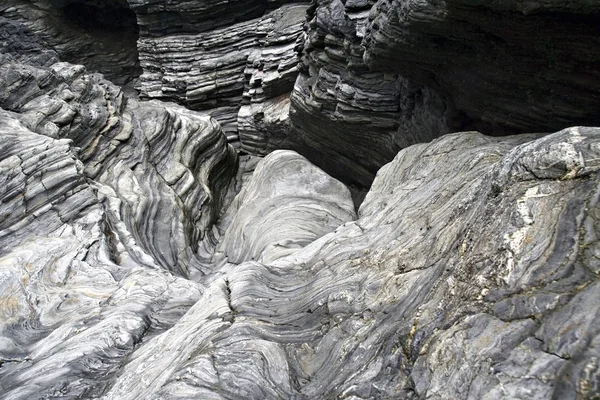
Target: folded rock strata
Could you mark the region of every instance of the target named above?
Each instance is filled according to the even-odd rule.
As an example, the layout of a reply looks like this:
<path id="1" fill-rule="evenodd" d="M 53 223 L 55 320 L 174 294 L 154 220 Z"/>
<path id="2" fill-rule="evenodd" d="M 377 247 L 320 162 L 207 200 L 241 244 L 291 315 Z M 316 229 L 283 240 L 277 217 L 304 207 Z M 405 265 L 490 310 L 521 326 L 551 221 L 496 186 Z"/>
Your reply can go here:
<path id="1" fill-rule="evenodd" d="M 302 54 L 302 70 L 291 98 L 292 146 L 328 172 L 350 184 L 368 187 L 379 167 L 393 158 L 398 150 L 412 144 L 427 141 L 449 131 L 480 130 L 489 134 L 522 133 L 536 131 L 552 132 L 573 125 L 598 126 L 600 45 L 597 26 L 600 19 L 599 7 L 593 2 L 578 4 L 561 1 L 497 1 L 490 3 L 466 0 L 428 1 L 403 1 L 397 0 L 361 1 L 317 0 L 311 4 Z"/>
<path id="2" fill-rule="evenodd" d="M 596 125 L 600 123 L 597 110 L 600 106 L 600 39 L 598 35 L 598 25 L 600 21 L 600 7 L 596 2 L 532 1 L 501 1 L 487 2 L 472 0 L 417 1 L 380 0 L 372 10 L 363 42 L 367 64 L 376 70 L 395 71 L 429 86 L 441 94 L 465 115 L 469 125 L 485 126 L 489 132 L 509 132 L 552 131 L 576 124 Z"/>
<path id="3" fill-rule="evenodd" d="M 86 74 L 83 67 L 60 63 L 44 68 L 15 63 L 5 63 L 0 68 L 0 85 L 10 89 L 0 95 L 0 107 L 18 114 L 18 118 L 32 131 L 54 138 L 71 139 L 74 147 L 78 148 L 78 157 L 83 162 L 85 175 L 106 186 L 104 192 L 116 209 L 114 217 L 121 221 L 127 240 L 141 247 L 144 251 L 133 250 L 127 247 L 116 249 L 119 257 L 133 258 L 137 263 L 144 264 L 150 253 L 150 265 L 158 265 L 181 276 L 187 276 L 195 264 L 197 244 L 216 221 L 229 181 L 235 170 L 236 156 L 216 122 L 207 116 L 202 116 L 178 106 L 125 99 L 120 89 L 98 76 Z"/>
<path id="4" fill-rule="evenodd" d="M 468 394 L 480 398 L 590 398 L 598 389 L 597 361 L 600 332 L 595 322 L 599 297 L 597 252 L 600 134 L 598 128 L 572 128 L 547 136 L 533 135 L 493 138 L 470 132 L 448 135 L 429 144 L 411 146 L 380 171 L 354 222 L 348 191 L 293 152 L 276 152 L 259 163 L 224 217 L 229 223 L 215 258 L 227 255 L 231 262 L 219 262 L 196 277 L 198 283 L 178 278 L 161 268 L 158 256 L 139 245 L 146 259 L 117 256 L 119 248 L 133 249 L 138 239 L 128 227 L 124 195 L 118 174 L 89 174 L 69 141 L 33 132 L 22 108 L 12 112 L 2 111 L 2 214 L 1 225 L 3 314 L 0 379 L 3 399 L 26 399 L 32 396 L 97 397 L 108 399 L 161 398 L 387 398 L 391 397 L 466 398 Z M 284 239 L 301 240 L 282 250 L 276 246 Z M 154 196 L 170 199 L 167 191 L 154 188 Z M 333 217 L 330 227 L 316 222 Z M 290 182 L 307 182 L 294 191 Z M 286 199 L 297 205 L 286 211 Z M 175 108 L 183 120 L 188 112 Z"/>
<path id="5" fill-rule="evenodd" d="M 245 261 L 254 260 L 265 263 L 271 262 L 304 247 L 320 237 L 334 230 L 341 225 L 356 218 L 353 202 L 349 191 L 344 185 L 330 177 L 295 152 L 279 150 L 272 153 L 258 163 L 251 180 L 243 188 L 221 219 L 230 220 L 221 241 L 217 247 L 213 263 L 225 260 L 230 263 L 239 264 Z"/>
<path id="6" fill-rule="evenodd" d="M 124 222 L 109 217 L 107 202 L 104 185 L 89 181 L 69 139 L 54 139 L 28 130 L 12 113 L 1 110 L 0 115 L 0 337 L 0 399 L 28 399 L 45 397 L 88 398 L 98 396 L 110 385 L 124 360 L 144 338 L 169 328 L 202 294 L 202 285 L 172 275 L 161 269 L 117 259 L 113 249 L 132 245 L 121 242 Z"/>
<path id="7" fill-rule="evenodd" d="M 446 114 L 451 112 L 438 94 L 399 75 L 393 71 L 371 71 L 363 61 L 364 48 L 362 44 L 370 10 L 375 1 L 359 1 L 322 0 L 313 2 L 307 16 L 307 30 L 302 48 L 302 71 L 296 83 L 291 99 L 291 115 L 292 133 L 290 137 L 291 147 L 299 151 L 328 172 L 349 184 L 364 188 L 369 186 L 379 168 L 393 158 L 399 149 L 418 142 L 427 141 L 449 131 Z"/>
<path id="8" fill-rule="evenodd" d="M 542 138 L 523 136 L 495 139 L 471 132 L 450 135 L 429 144 L 410 147 L 380 171 L 356 221 L 348 222 L 299 251 L 271 262 L 251 262 L 224 265 L 209 283 L 204 295 L 174 327 L 142 345 L 103 398 L 109 399 L 162 398 L 441 398 L 491 398 L 591 398 L 598 390 L 597 356 L 600 331 L 594 322 L 600 293 L 595 255 L 597 240 L 599 129 L 573 128 Z"/>
<path id="9" fill-rule="evenodd" d="M 307 10 L 306 34 L 298 41 L 306 6 L 287 1 L 222 0 L 217 2 L 138 0 L 103 2 L 38 0 L 24 4 L 10 1 L 0 9 L 0 246 L 0 399 L 65 398 L 140 399 L 417 398 L 440 399 L 594 399 L 600 394 L 599 259 L 600 128 L 573 127 L 555 133 L 497 137 L 466 131 L 396 151 L 463 126 L 482 127 L 492 132 L 549 130 L 578 121 L 595 123 L 597 105 L 597 5 L 553 1 L 533 2 L 315 0 Z M 90 53 L 93 35 L 79 34 L 74 18 L 97 13 L 96 23 L 106 27 L 106 10 L 130 6 L 142 33 L 142 95 L 204 109 L 222 122 L 172 103 L 136 100 L 93 70 L 122 83 L 134 78 L 126 45 L 113 65 L 104 65 L 114 47 L 96 57 Z M 356 213 L 347 187 L 310 163 L 307 158 L 352 185 L 371 188 Z M 284 146 L 303 152 L 276 151 L 264 158 L 238 157 L 229 143 L 238 140 L 246 151 L 263 155 Z M 57 61 L 66 59 L 78 51 L 89 69 Z"/>

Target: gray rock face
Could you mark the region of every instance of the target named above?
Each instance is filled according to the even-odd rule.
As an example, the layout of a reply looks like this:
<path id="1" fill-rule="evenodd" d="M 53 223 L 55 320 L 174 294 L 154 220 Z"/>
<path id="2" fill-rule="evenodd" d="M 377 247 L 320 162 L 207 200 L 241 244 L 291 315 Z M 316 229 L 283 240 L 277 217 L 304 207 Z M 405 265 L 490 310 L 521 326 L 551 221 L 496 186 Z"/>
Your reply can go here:
<path id="1" fill-rule="evenodd" d="M 313 2 L 308 13 L 308 30 L 305 36 L 302 55 L 302 72 L 297 81 L 291 98 L 292 146 L 328 172 L 350 184 L 368 188 L 378 169 L 393 158 L 399 149 L 418 142 L 427 141 L 449 131 L 445 114 L 451 111 L 435 92 L 397 75 L 394 71 L 371 72 L 363 61 L 364 48 L 362 44 L 370 10 L 375 1 L 358 1 L 321 0 Z"/>
<path id="2" fill-rule="evenodd" d="M 269 263 L 311 243 L 346 222 L 356 219 L 356 214 L 349 190 L 339 182 L 330 177 L 295 152 L 278 150 L 272 153 L 259 163 L 253 174 L 251 181 L 244 187 L 224 216 L 225 221 L 231 219 L 221 242 L 216 250 L 215 260 L 226 258 L 228 263 L 240 264 L 245 261 L 255 260 L 264 263 Z"/>
<path id="3" fill-rule="evenodd" d="M 157 99 L 139 100 L 98 73 L 105 65 L 86 51 L 91 36 L 75 37 L 73 25 L 57 26 L 60 13 L 87 17 L 98 8 L 97 22 L 107 24 L 105 11 L 124 2 L 43 1 L 0 6 L 0 400 L 64 398 L 125 399 L 597 399 L 600 393 L 600 128 L 573 127 L 550 134 L 491 137 L 472 131 L 449 134 L 425 144 L 408 145 L 446 133 L 457 122 L 498 128 L 543 130 L 555 123 L 547 116 L 550 102 L 560 108 L 554 122 L 588 118 L 596 92 L 594 63 L 596 39 L 590 34 L 599 9 L 592 3 L 538 2 L 436 2 L 348 0 L 318 0 L 308 7 L 306 33 L 297 43 L 306 6 L 287 1 L 129 1 L 142 29 L 143 96 Z M 451 85 L 461 63 L 477 55 L 483 40 L 442 68 L 437 63 L 487 28 L 494 39 L 510 33 L 500 47 L 510 52 L 507 61 L 530 60 L 505 73 L 526 73 L 532 54 L 520 59 L 515 42 L 528 47 L 527 29 L 569 14 L 566 26 L 590 42 L 587 59 L 579 47 L 572 49 L 579 66 L 550 86 L 567 99 L 533 93 L 540 106 L 523 103 L 518 90 L 536 89 L 517 82 L 515 96 L 503 95 L 493 72 L 509 64 L 489 66 L 461 91 Z M 357 186 L 372 185 L 357 211 L 347 187 L 308 160 Z M 425 45 L 420 63 L 408 49 L 424 40 L 431 46 L 457 45 L 434 53 Z M 90 69 L 64 62 L 68 49 L 80 51 Z M 267 157 L 237 156 L 231 144 L 239 134 L 244 150 Z M 172 99 L 216 115 L 226 129 L 210 116 L 162 100 Z M 120 78 L 118 56 L 105 73 Z M 527 26 L 512 31 L 508 13 Z M 557 43 L 575 45 L 571 32 Z M 431 28 L 445 41 L 429 41 Z M 477 90 L 488 100 L 479 102 L 470 93 Z M 490 56 L 484 49 L 473 68 Z M 572 101 L 590 100 L 575 111 Z M 394 50 L 408 56 L 396 63 Z M 412 74 L 402 77 L 410 59 Z M 519 105 L 512 121 L 506 113 Z M 564 63 L 549 70 L 563 73 Z"/>
<path id="4" fill-rule="evenodd" d="M 38 0 L 30 1 L 4 0 L 0 9 L 0 30 L 7 36 L 2 39 L 8 45 L 3 52 L 16 53 L 22 58 L 34 50 L 30 44 L 33 42 L 39 51 L 56 53 L 60 60 L 85 65 L 89 70 L 102 73 L 109 79 L 118 84 L 128 83 L 141 74 L 136 44 L 138 32 L 135 15 L 129 8 L 126 0 L 106 0 L 102 1 L 84 0 Z M 45 56 L 42 65 L 50 65 L 59 59 L 48 60 Z M 14 27 L 8 30 L 4 24 L 10 24 Z"/>
<path id="5" fill-rule="evenodd" d="M 115 209 L 114 219 L 122 220 L 124 241 L 134 240 L 143 250 L 123 248 L 116 249 L 116 257 L 134 258 L 138 263 L 145 264 L 150 258 L 150 266 L 158 266 L 185 277 L 193 267 L 197 243 L 215 222 L 236 163 L 236 156 L 232 148 L 226 145 L 226 139 L 216 121 L 174 105 L 166 106 L 156 103 L 142 103 L 124 98 L 121 90 L 100 77 L 86 74 L 84 68 L 62 63 L 55 64 L 49 68 L 34 67 L 15 63 L 0 65 L 0 85 L 10 89 L 0 97 L 0 108 L 18 113 L 18 119 L 32 131 L 49 137 L 70 139 L 83 165 L 86 176 L 105 186 L 102 192 Z"/>
<path id="6" fill-rule="evenodd" d="M 241 113 L 240 136 L 253 137 L 263 135 L 265 130 L 259 121 L 267 114 L 265 120 L 269 120 L 271 104 L 287 101 L 278 98 L 291 92 L 297 73 L 297 59 L 294 47 L 302 28 L 306 6 L 299 4 L 284 5 L 280 8 L 261 16 L 266 7 L 266 1 L 258 8 L 259 2 L 178 2 L 171 4 L 172 10 L 163 10 L 163 5 L 154 7 L 145 1 L 133 6 L 134 11 L 142 10 L 138 16 L 142 25 L 142 35 L 138 43 L 141 65 L 144 71 L 140 78 L 140 89 L 142 97 L 173 101 L 180 103 L 191 109 L 207 110 L 220 121 L 232 142 L 238 141 L 238 112 L 241 106 L 245 107 Z M 174 25 L 169 18 L 176 18 L 185 13 L 185 18 L 177 24 L 181 29 L 173 32 L 167 28 L 159 28 L 164 24 Z M 287 108 L 284 113 L 278 113 L 277 117 L 287 126 Z M 161 21 L 158 25 L 147 21 L 144 12 L 154 16 L 151 21 Z M 230 7 L 229 3 L 236 3 L 238 7 L 226 12 L 222 11 Z M 213 13 L 226 19 L 209 18 Z M 253 150 L 257 147 L 249 144 L 248 149 Z M 194 22 L 186 25 L 187 18 Z M 231 19 L 244 22 L 231 23 Z"/>
<path id="7" fill-rule="evenodd" d="M 12 63 L 0 70 L 4 86 L 13 89 L 1 99 L 0 194 L 0 309 L 1 399 L 24 399 L 48 397 L 122 399 L 171 398 L 488 398 L 591 398 L 598 393 L 599 318 L 598 241 L 600 129 L 572 128 L 547 136 L 533 135 L 493 138 L 472 132 L 454 134 L 403 150 L 379 172 L 356 218 L 348 190 L 293 152 L 275 152 L 254 166 L 244 160 L 244 168 L 255 169 L 237 196 L 221 215 L 217 210 L 235 168 L 235 160 L 217 126 L 211 120 L 180 107 L 125 99 L 116 87 L 78 67 L 58 63 L 48 69 Z M 222 234 L 216 239 L 212 262 L 196 253 L 196 244 L 207 237 L 219 214 Z"/>
<path id="8" fill-rule="evenodd" d="M 600 7 L 597 2 L 531 1 L 496 1 L 490 2 L 466 0 L 426 1 L 394 1 L 382 0 L 372 9 L 363 44 L 366 48 L 365 58 L 370 67 L 380 70 L 397 72 L 425 84 L 443 94 L 453 105 L 464 113 L 469 125 L 485 126 L 487 131 L 505 132 L 552 131 L 575 124 L 596 125 L 600 123 L 597 111 L 600 105 L 600 74 L 598 64 L 600 57 L 600 41 L 597 28 L 600 21 Z"/>

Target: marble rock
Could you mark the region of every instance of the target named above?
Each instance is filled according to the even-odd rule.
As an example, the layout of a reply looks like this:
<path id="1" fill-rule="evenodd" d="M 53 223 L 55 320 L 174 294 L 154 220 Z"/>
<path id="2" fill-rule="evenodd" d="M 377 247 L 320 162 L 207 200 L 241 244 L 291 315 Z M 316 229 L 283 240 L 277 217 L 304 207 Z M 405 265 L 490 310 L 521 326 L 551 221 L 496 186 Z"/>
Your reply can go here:
<path id="1" fill-rule="evenodd" d="M 6 42 L 10 48 L 4 49 L 17 54 L 21 59 L 33 51 L 32 42 L 36 43 L 39 52 L 54 53 L 59 57 L 48 61 L 46 56 L 42 65 L 48 65 L 59 60 L 84 65 L 91 71 L 103 73 L 106 78 L 119 85 L 130 83 L 141 73 L 136 44 L 138 37 L 138 27 L 135 14 L 129 9 L 126 0 L 106 0 L 102 1 L 84 0 L 35 0 L 31 1 L 3 0 L 0 11 L 0 35 L 6 35 Z M 13 26 L 7 28 L 8 23 Z"/>
<path id="2" fill-rule="evenodd" d="M 238 264 L 226 263 L 203 279 L 206 288 L 197 303 L 170 329 L 140 344 L 102 399 L 185 398 L 356 398 L 460 398 L 591 398 L 598 393 L 598 303 L 600 294 L 596 260 L 599 180 L 600 130 L 596 128 L 572 128 L 547 136 L 533 135 L 493 138 L 474 132 L 458 133 L 401 151 L 392 162 L 381 169 L 354 222 L 350 221 L 292 254 L 270 261 L 249 261 Z M 278 163 L 266 161 L 262 167 L 277 167 Z"/>
<path id="3" fill-rule="evenodd" d="M 0 107 L 17 114 L 17 118 L 32 131 L 56 139 L 70 139 L 87 177 L 105 185 L 102 191 L 127 239 L 136 245 L 134 251 L 127 246 L 117 249 L 118 257 L 131 258 L 142 264 L 150 259 L 149 265 L 156 265 L 185 277 L 195 265 L 197 244 L 216 221 L 230 178 L 235 173 L 236 156 L 216 122 L 206 115 L 200 115 L 179 106 L 152 102 L 140 102 L 125 97 L 120 89 L 100 76 L 86 74 L 84 67 L 61 63 L 45 68 L 10 62 L 0 65 L 0 86 L 10 89 L 0 95 Z"/>
<path id="4" fill-rule="evenodd" d="M 268 263 L 297 251 L 340 226 L 344 223 L 355 219 L 356 215 L 350 192 L 344 185 L 329 176 L 293 151 L 277 150 L 268 155 L 256 165 L 251 179 L 242 189 L 222 218 L 230 221 L 216 250 L 213 263 L 224 259 L 229 263 L 240 264 L 245 261 L 255 260 L 264 263 Z"/>
<path id="5" fill-rule="evenodd" d="M 0 395 L 0 399 L 75 398 L 91 398 L 102 394 L 111 384 L 121 365 L 143 339 L 155 335 L 173 325 L 204 292 L 200 284 L 175 276 L 156 265 L 148 254 L 146 264 L 137 264 L 117 255 L 114 249 L 133 246 L 131 242 L 122 242 L 125 223 L 111 217 L 107 199 L 101 194 L 109 188 L 88 179 L 69 139 L 55 139 L 31 131 L 10 112 L 0 110 Z"/>

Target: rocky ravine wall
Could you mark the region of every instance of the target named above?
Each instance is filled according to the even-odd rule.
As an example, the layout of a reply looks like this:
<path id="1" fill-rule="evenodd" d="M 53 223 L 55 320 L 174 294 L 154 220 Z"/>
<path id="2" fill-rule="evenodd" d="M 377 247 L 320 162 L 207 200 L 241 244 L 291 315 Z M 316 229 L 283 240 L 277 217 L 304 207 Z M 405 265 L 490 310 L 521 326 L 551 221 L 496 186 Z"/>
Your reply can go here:
<path id="1" fill-rule="evenodd" d="M 329 172 L 351 184 L 368 187 L 379 167 L 393 157 L 399 149 L 418 142 L 425 142 L 450 131 L 477 129 L 487 134 L 549 132 L 579 124 L 599 126 L 600 83 L 600 14 L 597 2 L 538 1 L 402 0 L 357 1 L 319 0 L 311 3 L 302 56 L 302 72 L 294 88 L 291 111 L 292 145 Z"/>
<path id="2" fill-rule="evenodd" d="M 600 394 L 599 262 L 600 128 L 572 127 L 555 133 L 492 137 L 475 132 L 455 133 L 401 150 L 377 175 L 362 205 L 356 212 L 348 188 L 293 151 L 275 151 L 263 159 L 237 156 L 218 123 L 203 114 L 170 103 L 137 100 L 90 69 L 58 61 L 63 55 L 11 7 L 2 10 L 0 69 L 0 265 L 0 399 L 64 398 L 143 399 L 385 398 L 594 399 Z M 399 127 L 444 127 L 464 113 L 449 106 L 456 101 L 416 73 L 410 82 L 401 70 L 375 72 L 374 55 L 384 41 L 355 58 L 356 66 L 341 68 L 346 52 L 361 51 L 353 31 L 366 36 L 384 14 L 391 25 L 377 23 L 381 36 L 403 17 L 422 15 L 404 8 L 413 2 L 312 2 L 301 68 L 291 101 L 292 125 L 305 111 L 307 129 L 283 139 L 315 153 L 338 157 L 358 185 L 376 163 L 353 158 L 368 144 L 375 157 L 377 146 L 403 146 Z M 326 141 L 309 141 L 329 119 L 344 127 L 350 115 L 371 123 L 381 135 L 350 146 L 355 130 L 323 131 L 349 149 L 328 150 Z M 410 99 L 414 92 L 412 120 L 382 105 Z M 282 3 L 269 2 L 261 12 L 235 24 L 262 21 Z M 265 111 L 261 131 L 267 139 L 271 131 Z M 568 6 L 546 2 L 556 12 L 571 12 Z M 150 15 L 141 35 L 152 35 Z M 334 121 L 350 105 L 357 111 Z M 139 18 L 158 1 L 136 10 Z M 445 2 L 429 9 L 444 14 Z M 511 4 L 494 3 L 498 13 Z M 307 98 L 315 102 L 298 111 Z M 484 5 L 470 4 L 473 13 Z M 398 127 L 389 123 L 399 115 Z"/>

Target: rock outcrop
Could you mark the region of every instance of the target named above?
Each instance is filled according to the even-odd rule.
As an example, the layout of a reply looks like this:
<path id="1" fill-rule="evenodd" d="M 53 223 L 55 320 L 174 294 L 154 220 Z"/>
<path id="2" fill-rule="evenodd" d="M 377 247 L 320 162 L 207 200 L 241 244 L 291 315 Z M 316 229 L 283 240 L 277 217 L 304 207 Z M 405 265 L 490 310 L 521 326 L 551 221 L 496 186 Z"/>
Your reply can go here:
<path id="1" fill-rule="evenodd" d="M 24 2 L 16 0 L 5 0 L 0 7 L 0 25 L 6 37 L 1 38 L 12 48 L 4 49 L 21 57 L 30 53 L 36 48 L 45 52 L 55 52 L 60 60 L 84 65 L 91 71 L 103 73 L 106 78 L 119 85 L 129 83 L 141 74 L 136 43 L 138 37 L 138 28 L 135 15 L 129 8 L 126 0 L 37 0 Z M 58 58 L 45 63 L 49 65 Z M 32 41 L 36 46 L 31 46 Z"/>
<path id="2" fill-rule="evenodd" d="M 117 258 L 131 258 L 144 265 L 149 258 L 149 266 L 159 266 L 182 276 L 187 276 L 193 267 L 197 244 L 216 221 L 230 179 L 234 172 L 236 156 L 216 122 L 208 117 L 196 114 L 181 107 L 150 102 L 139 102 L 124 97 L 120 89 L 98 76 L 85 74 L 85 68 L 60 63 L 44 68 L 9 62 L 0 66 L 0 86 L 9 89 L 0 96 L 0 108 L 19 114 L 17 118 L 31 131 L 56 139 L 70 139 L 83 165 L 85 176 L 105 186 L 103 192 L 115 209 L 115 216 L 123 226 L 124 244 L 133 239 L 136 244 L 135 250 L 126 247 L 117 249 Z"/>
<path id="3" fill-rule="evenodd" d="M 366 49 L 365 58 L 371 68 L 401 73 L 433 88 L 464 114 L 466 124 L 484 126 L 488 132 L 513 132 L 552 131 L 576 124 L 600 125 L 600 39 L 598 27 L 600 22 L 600 5 L 595 2 L 535 1 L 504 1 L 486 2 L 474 0 L 408 1 L 379 1 L 372 11 L 363 43 Z"/>
<path id="4" fill-rule="evenodd" d="M 598 390 L 597 358 L 599 330 L 595 321 L 599 297 L 597 267 L 593 255 L 597 246 L 595 215 L 598 211 L 599 129 L 574 128 L 539 139 L 529 136 L 495 139 L 471 132 L 450 135 L 431 144 L 408 148 L 381 170 L 355 221 L 349 222 L 293 254 L 269 263 L 250 262 L 224 265 L 203 296 L 173 328 L 141 346 L 104 398 L 333 398 L 519 398 L 591 398 Z"/>
<path id="5" fill-rule="evenodd" d="M 475 398 L 591 398 L 598 390 L 597 360 L 599 331 L 596 322 L 599 297 L 597 251 L 600 130 L 589 128 L 574 128 L 536 139 L 532 136 L 492 138 L 471 132 L 449 135 L 430 144 L 410 147 L 380 171 L 355 221 L 349 221 L 304 247 L 282 251 L 265 244 L 289 237 L 294 214 L 280 231 L 281 220 L 264 216 L 261 230 L 227 231 L 245 253 L 234 263 L 221 263 L 195 283 L 146 266 L 113 258 L 122 237 L 110 201 L 104 200 L 102 185 L 83 178 L 83 166 L 73 155 L 68 142 L 33 133 L 3 111 L 3 205 L 27 200 L 27 207 L 12 206 L 3 215 L 3 323 L 1 380 L 4 398 L 17 399 L 48 395 L 118 398 L 387 398 L 392 397 Z M 256 168 L 255 180 L 270 171 L 281 173 L 282 162 L 307 162 L 292 153 L 275 153 Z M 264 200 L 243 203 L 229 226 L 242 226 L 234 220 L 249 217 L 243 210 L 274 197 L 265 194 Z M 237 201 L 257 193 L 259 181 L 250 182 Z M 290 187 L 285 179 L 273 181 L 273 196 Z M 323 187 L 333 189 L 337 183 L 326 177 Z M 296 213 L 296 225 L 307 219 Z M 20 221 L 33 214 L 28 225 Z"/>
<path id="6" fill-rule="evenodd" d="M 156 0 L 67 1 L 37 0 L 23 4 L 9 0 L 0 13 L 0 400 L 63 398 L 125 399 L 597 399 L 600 393 L 600 128 L 576 126 L 551 133 L 530 133 L 500 137 L 469 131 L 442 135 L 461 126 L 486 127 L 485 133 L 546 130 L 578 121 L 594 123 L 597 106 L 597 37 L 592 36 L 599 9 L 593 3 L 480 1 L 314 0 L 310 6 L 287 0 L 160 1 Z M 102 35 L 109 23 L 126 30 L 133 12 L 139 25 L 142 99 L 132 92 L 136 59 L 126 45 L 109 65 L 114 46 L 92 55 L 89 28 Z M 350 190 L 326 170 L 358 188 L 370 187 L 363 200 L 353 202 Z M 526 34 L 556 39 L 557 50 L 547 49 Z M 232 145 L 239 137 L 244 151 L 265 156 L 238 155 Z M 565 17 L 566 34 L 558 40 L 556 21 Z M 504 49 L 507 58 L 493 64 L 493 48 Z M 114 8 L 124 10 L 124 19 L 106 20 Z M 86 67 L 63 61 L 78 53 Z M 457 86 L 460 76 L 472 76 L 472 82 Z M 507 79 L 515 80 L 514 93 L 508 93 Z M 539 61 L 539 76 L 531 74 L 535 59 Z M 94 16 L 97 25 L 81 22 Z"/>
<path id="7" fill-rule="evenodd" d="M 287 126 L 287 111 L 285 106 L 298 72 L 295 48 L 297 38 L 302 32 L 306 4 L 286 4 L 263 15 L 267 8 L 267 2 L 247 1 L 212 2 L 175 2 L 165 5 L 161 2 L 131 1 L 132 7 L 137 14 L 141 25 L 141 35 L 138 46 L 143 73 L 140 78 L 141 97 L 174 101 L 196 110 L 206 110 L 221 123 L 231 142 L 238 142 L 238 112 L 244 104 L 244 109 L 239 118 L 243 119 L 239 136 L 249 136 L 248 149 L 257 150 L 258 146 L 252 145 L 253 138 L 266 129 L 262 126 L 271 116 L 273 107 L 283 102 L 286 113 L 277 113 L 277 123 Z"/>
<path id="8" fill-rule="evenodd" d="M 292 133 L 290 137 L 291 147 L 299 151 L 325 170 L 349 184 L 368 188 L 379 168 L 392 159 L 401 148 L 419 142 L 427 141 L 449 131 L 447 114 L 453 114 L 436 92 L 398 75 L 394 70 L 371 71 L 363 61 L 364 49 L 363 44 L 369 13 L 375 1 L 327 1 L 313 1 L 307 17 L 307 30 L 302 49 L 302 71 L 296 83 L 291 99 L 291 113 Z"/>
<path id="9" fill-rule="evenodd" d="M 302 54 L 302 72 L 292 94 L 291 114 L 293 146 L 327 171 L 351 184 L 368 187 L 378 167 L 393 158 L 399 149 L 418 142 L 425 142 L 450 131 L 477 129 L 490 134 L 524 133 L 535 131 L 554 131 L 576 124 L 599 126 L 600 92 L 600 45 L 598 31 L 600 16 L 598 6 L 593 3 L 578 4 L 561 1 L 489 2 L 463 0 L 431 1 L 358 1 L 318 0 L 311 4 Z"/>

